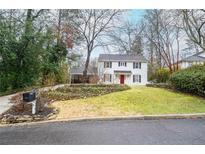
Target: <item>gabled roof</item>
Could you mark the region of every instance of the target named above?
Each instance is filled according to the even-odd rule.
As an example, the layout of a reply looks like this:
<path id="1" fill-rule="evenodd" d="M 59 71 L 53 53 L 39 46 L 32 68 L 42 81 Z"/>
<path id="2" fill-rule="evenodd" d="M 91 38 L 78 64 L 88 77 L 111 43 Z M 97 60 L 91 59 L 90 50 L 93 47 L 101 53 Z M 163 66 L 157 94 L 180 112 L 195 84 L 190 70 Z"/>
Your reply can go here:
<path id="1" fill-rule="evenodd" d="M 76 74 L 83 75 L 84 67 L 75 67 L 71 68 L 71 74 Z M 96 74 L 97 72 L 97 68 L 96 67 L 94 68 L 89 67 L 88 70 L 87 74 L 90 75 Z"/>
<path id="2" fill-rule="evenodd" d="M 198 56 L 203 53 L 205 53 L 205 51 L 200 51 L 202 52 L 199 52 L 193 55 L 194 56 Z"/>
<path id="3" fill-rule="evenodd" d="M 143 62 L 147 62 L 147 61 L 144 57 L 143 55 L 139 54 L 100 54 L 99 57 L 98 61 L 102 62 L 105 61 L 133 61 L 131 62 L 136 61 Z"/>
<path id="4" fill-rule="evenodd" d="M 200 56 L 200 54 L 204 53 L 204 51 L 197 53 L 193 55 L 183 59 L 180 61 L 191 62 L 196 62 L 194 61 L 201 62 L 205 62 L 205 57 Z"/>

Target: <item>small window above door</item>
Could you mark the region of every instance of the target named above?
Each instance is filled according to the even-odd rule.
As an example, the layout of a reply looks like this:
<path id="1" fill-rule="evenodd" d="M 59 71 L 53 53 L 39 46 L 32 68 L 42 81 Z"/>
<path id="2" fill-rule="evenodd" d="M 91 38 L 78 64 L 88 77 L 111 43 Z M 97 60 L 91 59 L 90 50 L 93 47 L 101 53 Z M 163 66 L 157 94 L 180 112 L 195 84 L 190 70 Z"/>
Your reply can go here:
<path id="1" fill-rule="evenodd" d="M 123 67 L 121 66 L 125 67 L 127 66 L 127 62 L 118 62 L 118 66 L 121 67 Z"/>

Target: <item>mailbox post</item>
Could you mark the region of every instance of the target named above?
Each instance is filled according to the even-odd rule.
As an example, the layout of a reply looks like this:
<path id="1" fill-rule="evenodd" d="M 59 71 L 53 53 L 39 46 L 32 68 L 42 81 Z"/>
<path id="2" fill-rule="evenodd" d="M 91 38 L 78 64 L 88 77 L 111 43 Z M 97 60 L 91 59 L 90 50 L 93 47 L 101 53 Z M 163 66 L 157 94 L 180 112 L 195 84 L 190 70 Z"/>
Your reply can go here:
<path id="1" fill-rule="evenodd" d="M 30 92 L 27 92 L 23 93 L 23 101 L 28 103 L 32 104 L 32 114 L 36 114 L 36 92 L 34 91 Z"/>

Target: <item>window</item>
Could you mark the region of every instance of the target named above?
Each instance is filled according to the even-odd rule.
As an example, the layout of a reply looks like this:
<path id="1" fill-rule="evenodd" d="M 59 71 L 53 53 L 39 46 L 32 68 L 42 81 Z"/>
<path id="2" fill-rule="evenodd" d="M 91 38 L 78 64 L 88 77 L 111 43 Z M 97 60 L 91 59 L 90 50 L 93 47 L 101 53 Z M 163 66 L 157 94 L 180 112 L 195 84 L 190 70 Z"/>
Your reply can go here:
<path id="1" fill-rule="evenodd" d="M 134 68 L 141 69 L 141 62 L 133 62 L 133 68 L 136 69 Z"/>
<path id="2" fill-rule="evenodd" d="M 133 75 L 133 83 L 137 82 L 141 83 L 141 75 Z"/>
<path id="3" fill-rule="evenodd" d="M 112 82 L 112 74 L 104 74 L 104 82 Z"/>
<path id="4" fill-rule="evenodd" d="M 126 67 L 127 66 L 127 62 L 118 62 L 118 66 L 121 67 L 122 66 Z"/>
<path id="5" fill-rule="evenodd" d="M 112 68 L 112 62 L 104 62 L 104 68 Z"/>
<path id="6" fill-rule="evenodd" d="M 188 67 L 190 67 L 194 64 L 192 62 L 188 62 Z"/>

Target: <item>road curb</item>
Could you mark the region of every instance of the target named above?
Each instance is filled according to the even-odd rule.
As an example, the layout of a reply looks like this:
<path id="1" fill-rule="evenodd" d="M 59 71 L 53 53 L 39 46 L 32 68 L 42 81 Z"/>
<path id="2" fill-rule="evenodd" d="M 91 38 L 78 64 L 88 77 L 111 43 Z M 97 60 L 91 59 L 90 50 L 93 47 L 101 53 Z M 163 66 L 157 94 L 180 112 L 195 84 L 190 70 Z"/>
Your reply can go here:
<path id="1" fill-rule="evenodd" d="M 146 115 L 128 116 L 119 116 L 101 117 L 88 117 L 80 118 L 62 119 L 50 120 L 34 122 L 17 123 L 13 124 L 0 124 L 0 127 L 13 126 L 17 126 L 34 125 L 46 123 L 64 122 L 75 122 L 92 121 L 106 121 L 123 120 L 154 120 L 171 119 L 194 119 L 205 118 L 205 113 L 197 113 L 195 114 L 173 114 L 155 115 Z"/>

